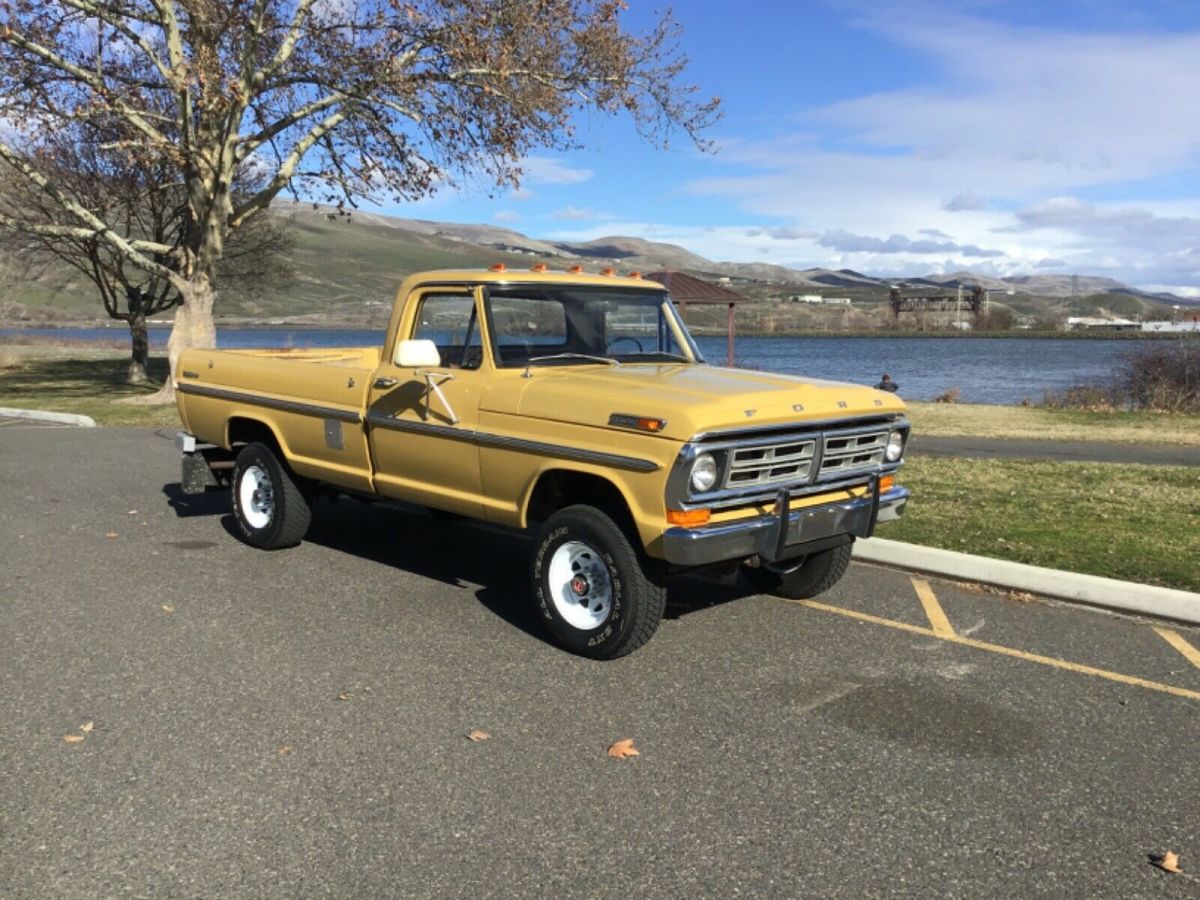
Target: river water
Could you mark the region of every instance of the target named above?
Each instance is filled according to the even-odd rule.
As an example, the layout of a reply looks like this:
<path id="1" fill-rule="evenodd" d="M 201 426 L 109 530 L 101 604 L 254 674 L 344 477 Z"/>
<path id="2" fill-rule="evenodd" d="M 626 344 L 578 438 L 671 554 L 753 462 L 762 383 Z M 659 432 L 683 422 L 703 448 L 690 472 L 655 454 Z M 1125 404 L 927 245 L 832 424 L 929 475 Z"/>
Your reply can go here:
<path id="1" fill-rule="evenodd" d="M 899 386 L 901 397 L 926 401 L 952 388 L 959 388 L 961 403 L 1015 404 L 1027 399 L 1038 404 L 1047 390 L 1058 390 L 1078 384 L 1102 382 L 1110 378 L 1122 357 L 1143 342 L 1136 340 L 1104 340 L 952 337 L 948 338 L 862 337 L 737 337 L 735 357 L 739 367 L 834 380 L 874 384 L 886 371 Z M 382 344 L 383 330 L 347 329 L 220 328 L 217 341 L 222 348 L 271 347 L 328 347 Z M 110 328 L 0 329 L 0 336 L 22 335 L 90 341 L 126 340 L 127 332 L 120 326 Z M 727 354 L 724 337 L 700 337 L 697 342 L 708 361 L 723 365 Z M 151 328 L 151 347 L 164 349 L 169 329 Z"/>

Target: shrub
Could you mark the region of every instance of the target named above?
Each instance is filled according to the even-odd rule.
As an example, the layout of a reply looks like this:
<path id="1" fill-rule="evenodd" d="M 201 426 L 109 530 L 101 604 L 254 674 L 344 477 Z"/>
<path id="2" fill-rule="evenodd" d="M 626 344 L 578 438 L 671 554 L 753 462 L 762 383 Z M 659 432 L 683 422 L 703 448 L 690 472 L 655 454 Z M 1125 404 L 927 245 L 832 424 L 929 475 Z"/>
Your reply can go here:
<path id="1" fill-rule="evenodd" d="M 953 404 L 959 401 L 961 394 L 961 390 L 955 386 L 932 398 L 934 403 L 942 403 Z"/>
<path id="2" fill-rule="evenodd" d="M 1176 341 L 1156 341 L 1125 354 L 1116 375 L 1116 388 L 1118 395 L 1134 408 L 1175 412 L 1200 412 L 1200 339 L 1188 336 Z"/>
<path id="3" fill-rule="evenodd" d="M 1073 409 L 1106 412 L 1112 411 L 1121 405 L 1111 389 L 1096 385 L 1075 385 L 1059 391 L 1045 391 L 1043 405 L 1050 408 Z"/>

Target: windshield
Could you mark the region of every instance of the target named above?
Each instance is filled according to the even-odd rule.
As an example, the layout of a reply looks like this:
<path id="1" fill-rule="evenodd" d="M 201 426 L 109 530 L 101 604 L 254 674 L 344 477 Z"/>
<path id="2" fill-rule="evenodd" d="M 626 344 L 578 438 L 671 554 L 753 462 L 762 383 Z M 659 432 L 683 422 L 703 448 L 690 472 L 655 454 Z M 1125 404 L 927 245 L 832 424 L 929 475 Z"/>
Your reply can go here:
<path id="1" fill-rule="evenodd" d="M 659 362 L 703 362 L 670 300 L 663 291 L 596 288 L 574 286 L 534 285 L 530 286 L 493 286 L 487 291 L 485 299 L 495 358 L 501 367 L 565 364 Z"/>

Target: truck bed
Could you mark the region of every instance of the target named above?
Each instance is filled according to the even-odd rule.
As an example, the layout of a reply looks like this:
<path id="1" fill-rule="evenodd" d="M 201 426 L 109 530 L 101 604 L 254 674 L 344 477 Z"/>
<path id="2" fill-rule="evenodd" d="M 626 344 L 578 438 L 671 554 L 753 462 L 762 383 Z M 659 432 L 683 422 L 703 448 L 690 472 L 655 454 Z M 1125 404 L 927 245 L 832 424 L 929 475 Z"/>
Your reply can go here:
<path id="1" fill-rule="evenodd" d="M 284 449 L 296 473 L 355 490 L 371 490 L 370 468 L 363 414 L 371 379 L 381 360 L 381 347 L 189 350 L 181 356 L 176 373 L 180 415 L 186 429 L 202 440 L 227 448 L 236 440 L 239 419 L 268 424 L 284 445 Z"/>

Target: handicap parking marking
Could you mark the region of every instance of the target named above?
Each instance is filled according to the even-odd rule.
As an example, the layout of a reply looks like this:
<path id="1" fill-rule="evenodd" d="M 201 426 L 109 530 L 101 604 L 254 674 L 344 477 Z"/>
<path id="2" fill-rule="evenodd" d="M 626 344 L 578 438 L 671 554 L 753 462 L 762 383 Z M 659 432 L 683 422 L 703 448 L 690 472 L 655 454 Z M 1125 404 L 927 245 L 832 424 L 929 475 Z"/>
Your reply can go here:
<path id="1" fill-rule="evenodd" d="M 1200 669 L 1200 650 L 1194 647 L 1184 638 L 1175 631 L 1167 628 L 1154 626 L 1153 630 L 1157 633 L 1169 644 L 1187 659 L 1196 668 Z"/>
<path id="2" fill-rule="evenodd" d="M 782 602 L 890 628 L 1074 673 L 1200 702 L 1200 691 L 1022 650 L 972 638 L 955 632 L 931 587 L 924 579 L 912 578 L 913 586 L 930 622 L 928 627 L 915 625 L 829 604 L 814 600 L 780 598 Z M 1179 636 L 1179 641 L 1200 657 L 1196 650 Z M 1178 643 L 1172 642 L 1172 646 L 1184 654 Z"/>

